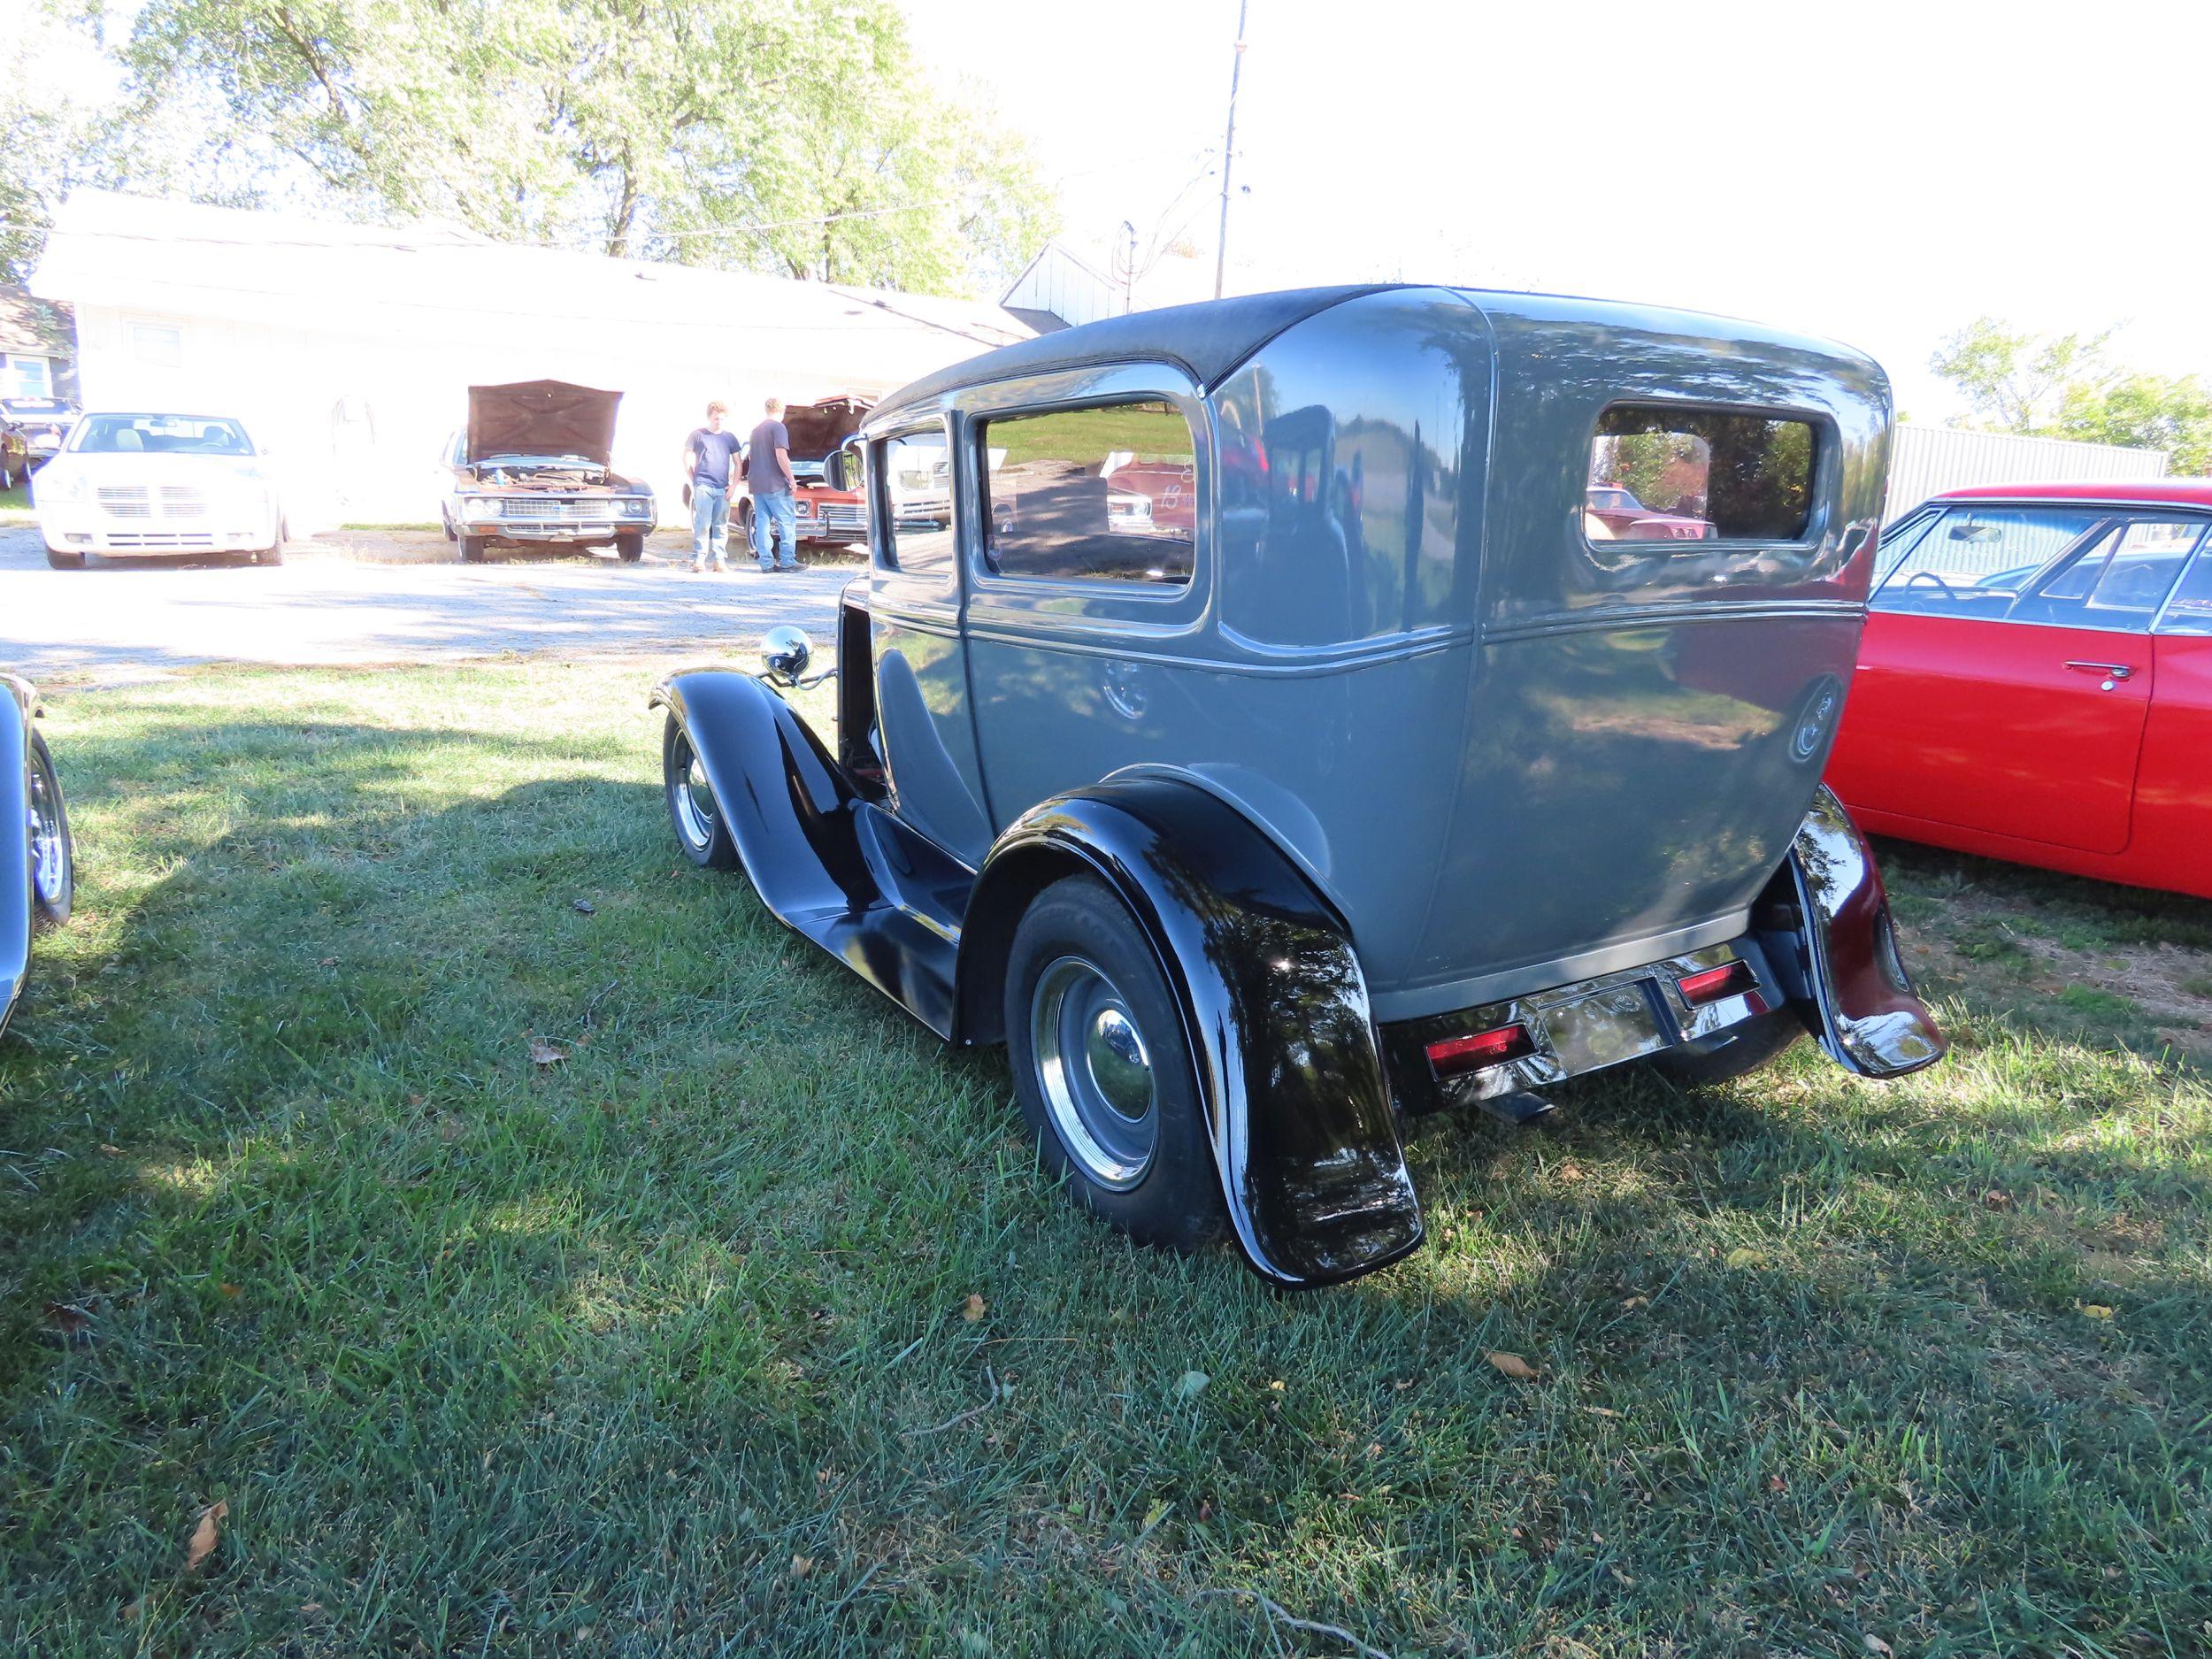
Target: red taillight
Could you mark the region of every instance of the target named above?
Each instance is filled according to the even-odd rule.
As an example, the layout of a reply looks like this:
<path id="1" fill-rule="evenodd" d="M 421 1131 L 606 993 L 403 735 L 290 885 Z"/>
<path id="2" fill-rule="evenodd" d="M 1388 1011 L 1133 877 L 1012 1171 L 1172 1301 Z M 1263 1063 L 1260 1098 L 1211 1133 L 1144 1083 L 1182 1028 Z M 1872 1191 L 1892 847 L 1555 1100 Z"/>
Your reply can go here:
<path id="1" fill-rule="evenodd" d="M 1524 1025 L 1514 1024 L 1470 1035 L 1450 1039 L 1429 1045 L 1425 1052 L 1438 1078 L 1455 1076 L 1494 1065 L 1533 1053 L 1534 1045 Z"/>
<path id="2" fill-rule="evenodd" d="M 1677 982 L 1686 1004 L 1695 1007 L 1756 989 L 1756 977 L 1747 962 L 1738 959 L 1728 963 L 1684 977 Z"/>

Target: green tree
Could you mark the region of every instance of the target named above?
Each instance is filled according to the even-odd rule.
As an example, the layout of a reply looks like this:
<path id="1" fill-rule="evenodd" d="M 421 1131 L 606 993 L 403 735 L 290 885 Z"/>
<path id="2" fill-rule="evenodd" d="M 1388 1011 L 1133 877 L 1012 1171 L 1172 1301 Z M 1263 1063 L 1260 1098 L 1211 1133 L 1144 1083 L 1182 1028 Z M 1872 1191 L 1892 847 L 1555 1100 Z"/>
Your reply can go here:
<path id="1" fill-rule="evenodd" d="M 192 111 L 191 192 L 258 202 L 331 205 L 358 218 L 445 218 L 496 237 L 595 248 L 614 254 L 927 291 L 976 290 L 1026 258 L 1053 227 L 1049 197 L 1024 145 L 930 82 L 915 61 L 902 18 L 888 0 L 149 0 L 119 48 L 131 96 L 111 153 L 127 157 L 140 134 Z"/>
<path id="2" fill-rule="evenodd" d="M 2106 350 L 2114 333 L 2038 336 L 1985 316 L 1948 339 L 1931 360 L 1932 369 L 1960 388 L 1972 413 L 1960 424 L 2026 435 L 2166 449 L 2175 473 L 2200 474 L 2212 471 L 2212 388 L 2198 375 L 2170 377 L 2124 370 L 2110 363 Z"/>

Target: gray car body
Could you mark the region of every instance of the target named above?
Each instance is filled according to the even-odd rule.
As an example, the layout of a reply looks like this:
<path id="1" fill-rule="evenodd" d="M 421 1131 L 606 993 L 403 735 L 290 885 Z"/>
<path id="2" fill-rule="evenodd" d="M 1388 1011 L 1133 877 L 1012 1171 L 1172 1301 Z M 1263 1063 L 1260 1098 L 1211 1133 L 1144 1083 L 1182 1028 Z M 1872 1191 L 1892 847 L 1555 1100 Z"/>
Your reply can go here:
<path id="1" fill-rule="evenodd" d="M 1891 400 L 1881 369 L 1852 349 L 1729 319 L 1594 301 L 1417 288 L 1338 292 L 1251 316 L 1246 350 L 1233 321 L 1186 345 L 1168 312 L 1130 317 L 1075 354 L 1048 337 L 943 372 L 879 406 L 861 441 L 940 426 L 953 454 L 961 556 L 949 570 L 912 576 L 876 559 L 868 579 L 878 710 L 893 810 L 972 869 L 1010 823 L 1041 800 L 1122 775 L 1171 774 L 1218 796 L 1269 833 L 1350 925 L 1377 1019 L 1403 1021 L 1511 997 L 1736 939 L 1812 805 L 1857 644 L 1884 479 Z M 1195 574 L 1183 588 L 1000 578 L 981 562 L 975 423 L 994 415 L 1150 396 L 1176 402 L 1197 436 Z M 1789 542 L 1601 543 L 1586 539 L 1582 510 L 1591 438 L 1601 410 L 1621 401 L 1755 409 L 1811 420 L 1818 434 L 1815 506 L 1804 535 Z M 1328 487 L 1311 510 L 1285 514 L 1225 475 L 1224 457 L 1258 438 L 1276 458 L 1314 448 Z"/>

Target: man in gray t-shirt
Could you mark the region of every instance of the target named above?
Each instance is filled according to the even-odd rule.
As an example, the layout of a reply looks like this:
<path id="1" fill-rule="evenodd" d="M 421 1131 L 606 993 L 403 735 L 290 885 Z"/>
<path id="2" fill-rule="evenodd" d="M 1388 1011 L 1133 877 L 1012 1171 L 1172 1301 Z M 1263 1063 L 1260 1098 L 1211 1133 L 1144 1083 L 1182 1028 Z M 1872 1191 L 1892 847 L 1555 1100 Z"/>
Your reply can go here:
<path id="1" fill-rule="evenodd" d="M 752 497 L 751 543 L 760 570 L 797 571 L 795 500 L 795 480 L 788 459 L 789 434 L 781 419 L 783 403 L 772 396 L 764 401 L 765 418 L 753 430 L 746 450 L 746 480 Z M 780 536 L 781 563 L 774 561 L 772 532 Z"/>

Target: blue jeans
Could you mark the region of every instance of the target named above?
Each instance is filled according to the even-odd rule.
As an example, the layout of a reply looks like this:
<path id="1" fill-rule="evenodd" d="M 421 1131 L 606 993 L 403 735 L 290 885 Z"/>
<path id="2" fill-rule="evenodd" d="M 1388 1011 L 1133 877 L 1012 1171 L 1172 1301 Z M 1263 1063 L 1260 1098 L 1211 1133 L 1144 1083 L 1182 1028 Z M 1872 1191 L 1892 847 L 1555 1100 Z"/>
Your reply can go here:
<path id="1" fill-rule="evenodd" d="M 693 489 L 694 565 L 703 565 L 710 558 L 717 565 L 725 563 L 729 527 L 728 495 L 726 487 L 695 480 Z"/>
<path id="2" fill-rule="evenodd" d="M 783 566 L 787 569 L 796 569 L 796 529 L 794 498 L 788 490 L 757 495 L 753 499 L 752 544 L 756 557 L 762 570 L 772 569 L 772 526 L 780 534 Z"/>

